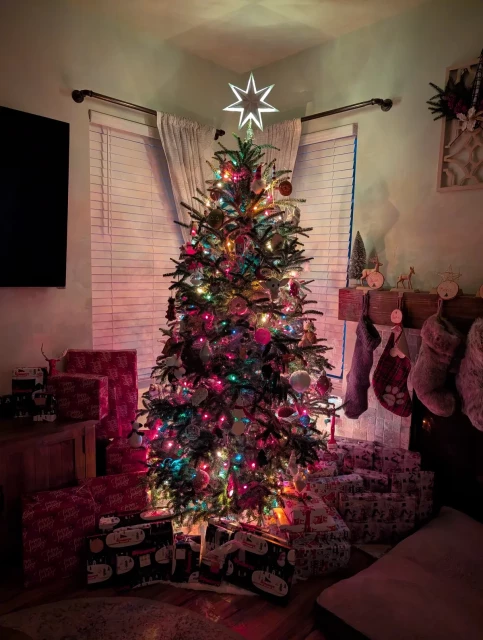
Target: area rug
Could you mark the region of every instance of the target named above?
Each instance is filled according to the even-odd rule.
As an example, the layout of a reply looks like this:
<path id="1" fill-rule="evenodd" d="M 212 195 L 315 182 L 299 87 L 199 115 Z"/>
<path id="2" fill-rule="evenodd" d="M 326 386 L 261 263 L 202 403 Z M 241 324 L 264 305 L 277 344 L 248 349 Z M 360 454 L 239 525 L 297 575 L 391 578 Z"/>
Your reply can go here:
<path id="1" fill-rule="evenodd" d="M 242 636 L 191 611 L 163 603 L 141 598 L 86 598 L 61 601 L 15 612 L 0 617 L 0 627 L 11 628 L 25 633 L 33 640 L 214 640 L 240 640 Z"/>

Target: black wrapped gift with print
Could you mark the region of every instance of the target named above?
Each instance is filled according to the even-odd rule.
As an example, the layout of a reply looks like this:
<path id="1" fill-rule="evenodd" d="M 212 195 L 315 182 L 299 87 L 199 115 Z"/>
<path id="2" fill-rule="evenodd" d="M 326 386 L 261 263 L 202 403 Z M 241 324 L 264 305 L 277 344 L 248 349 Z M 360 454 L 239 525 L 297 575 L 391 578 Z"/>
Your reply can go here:
<path id="1" fill-rule="evenodd" d="M 181 533 L 176 533 L 175 540 L 173 566 L 171 581 L 176 582 L 197 582 L 199 577 L 201 548 L 201 535 L 188 535 Z"/>
<path id="2" fill-rule="evenodd" d="M 116 528 L 111 531 L 87 537 L 87 564 L 88 586 L 114 586 L 122 588 L 136 588 L 162 581 L 170 580 L 172 570 L 173 554 L 173 528 L 170 518 L 132 526 Z"/>
<path id="3" fill-rule="evenodd" d="M 224 543 L 231 542 L 230 551 L 226 557 L 223 569 L 224 577 L 227 581 L 254 592 L 277 603 L 284 604 L 288 602 L 295 566 L 295 552 L 285 540 L 272 535 L 257 527 L 225 520 L 215 521 L 210 519 L 206 534 L 206 550 L 213 549 Z"/>

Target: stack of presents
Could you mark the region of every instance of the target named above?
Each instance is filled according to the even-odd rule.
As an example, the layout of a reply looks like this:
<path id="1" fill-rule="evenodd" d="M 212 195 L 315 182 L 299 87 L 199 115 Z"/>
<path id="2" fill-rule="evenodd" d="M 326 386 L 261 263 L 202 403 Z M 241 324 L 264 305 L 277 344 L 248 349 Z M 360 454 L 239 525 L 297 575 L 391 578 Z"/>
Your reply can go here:
<path id="1" fill-rule="evenodd" d="M 149 509 L 147 485 L 145 481 L 147 453 L 146 447 L 132 448 L 127 440 L 138 404 L 136 351 L 69 350 L 66 356 L 66 371 L 50 377 L 48 391 L 56 395 L 58 416 L 62 419 L 92 419 L 97 421 L 96 437 L 105 444 L 106 475 L 81 480 L 79 486 L 25 496 L 23 503 L 23 554 L 25 582 L 28 586 L 63 577 L 86 574 L 89 587 L 114 586 L 121 589 L 139 587 L 159 581 L 201 583 L 215 588 L 225 581 L 280 602 L 287 601 L 292 581 L 329 573 L 348 565 L 352 544 L 396 543 L 431 516 L 433 508 L 433 473 L 421 470 L 420 454 L 371 442 L 341 439 L 312 466 L 305 489 L 297 493 L 287 481 L 282 502 L 263 528 L 226 520 L 208 522 L 205 537 L 175 533 L 169 512 Z"/>

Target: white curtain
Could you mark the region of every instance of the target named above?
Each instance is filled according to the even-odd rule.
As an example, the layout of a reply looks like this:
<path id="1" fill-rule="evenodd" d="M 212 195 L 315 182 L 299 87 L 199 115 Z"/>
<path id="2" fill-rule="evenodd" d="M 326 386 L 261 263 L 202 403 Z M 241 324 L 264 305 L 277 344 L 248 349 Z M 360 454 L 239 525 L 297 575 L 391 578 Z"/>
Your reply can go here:
<path id="1" fill-rule="evenodd" d="M 191 219 L 187 210 L 181 206 L 180 201 L 196 206 L 192 199 L 197 193 L 196 189 L 205 190 L 205 180 L 212 178 L 212 172 L 206 161 L 211 159 L 213 154 L 213 141 L 216 129 L 175 115 L 157 112 L 157 123 L 160 137 L 167 160 L 179 221 L 190 225 Z M 181 226 L 183 238 L 186 242 L 189 238 L 189 230 Z"/>
<path id="2" fill-rule="evenodd" d="M 256 132 L 254 137 L 256 144 L 270 144 L 279 149 L 279 151 L 269 149 L 265 150 L 264 162 L 269 162 L 276 157 L 276 166 L 277 170 L 287 169 L 293 171 L 299 145 L 301 133 L 301 119 L 294 119 L 288 120 L 268 126 L 265 130 Z"/>

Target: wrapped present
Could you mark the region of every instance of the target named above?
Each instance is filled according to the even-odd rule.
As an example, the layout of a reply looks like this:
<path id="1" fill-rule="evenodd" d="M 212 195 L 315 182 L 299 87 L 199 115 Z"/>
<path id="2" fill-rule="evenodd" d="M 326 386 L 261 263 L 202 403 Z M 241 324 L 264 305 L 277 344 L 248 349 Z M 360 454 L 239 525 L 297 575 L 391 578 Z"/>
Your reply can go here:
<path id="1" fill-rule="evenodd" d="M 22 502 L 23 563 L 25 586 L 31 586 L 45 581 L 74 575 L 80 571 L 82 563 L 82 553 L 85 537 L 95 531 L 95 504 L 91 493 L 83 486 L 52 491 L 41 492 L 24 496 Z"/>
<path id="2" fill-rule="evenodd" d="M 415 519 L 416 501 L 414 497 L 397 493 L 383 493 L 365 492 L 357 494 L 340 494 L 339 499 L 339 511 L 350 530 L 352 542 L 393 542 L 399 539 L 404 535 L 414 529 Z"/>
<path id="3" fill-rule="evenodd" d="M 57 402 L 57 412 L 60 419 L 70 419 L 100 420 L 108 415 L 108 380 L 106 376 L 90 374 L 77 374 L 59 373 L 49 379 L 48 390 L 56 396 Z"/>
<path id="4" fill-rule="evenodd" d="M 355 467 L 359 468 L 374 469 L 374 443 L 370 441 L 363 441 L 346 438 L 337 438 L 336 444 L 330 447 L 323 458 L 328 461 L 332 460 L 336 462 L 339 472 L 351 472 Z"/>
<path id="5" fill-rule="evenodd" d="M 201 546 L 201 535 L 193 535 L 177 534 L 175 540 L 173 567 L 173 572 L 171 577 L 171 581 L 176 582 L 197 582 L 199 578 Z"/>
<path id="6" fill-rule="evenodd" d="M 117 438 L 110 443 L 106 449 L 106 470 L 108 475 L 115 474 L 129 473 L 139 471 L 147 471 L 147 456 L 148 452 L 147 448 L 143 446 L 135 448 L 131 447 L 126 438 Z"/>
<path id="7" fill-rule="evenodd" d="M 225 573 L 226 580 L 243 588 L 250 590 L 278 603 L 287 603 L 294 572 L 295 555 L 290 545 L 282 538 L 274 536 L 259 528 L 224 520 L 216 521 L 210 519 L 206 534 L 206 544 L 207 548 L 213 547 L 215 540 L 233 543 L 232 550 L 227 554 L 223 569 L 219 569 L 220 573 Z M 200 568 L 200 582 L 205 581 L 204 556 Z"/>
<path id="8" fill-rule="evenodd" d="M 173 527 L 170 519 L 163 519 L 134 526 L 117 528 L 112 531 L 89 536 L 86 541 L 87 551 L 87 584 L 91 587 L 116 586 L 122 588 L 137 588 L 163 581 L 168 581 L 171 576 L 173 551 Z"/>
<path id="9" fill-rule="evenodd" d="M 148 508 L 149 501 L 148 488 L 145 482 L 145 471 L 143 472 L 126 473 L 117 475 L 101 476 L 93 478 L 88 478 L 80 480 L 80 484 L 90 491 L 95 503 L 95 511 L 97 516 L 116 513 L 144 511 Z"/>
<path id="10" fill-rule="evenodd" d="M 353 493 L 363 491 L 363 481 L 360 475 L 356 474 L 347 474 L 338 476 L 312 479 L 309 475 L 309 480 L 306 487 L 306 491 L 314 493 L 320 497 L 326 502 L 328 506 L 337 507 L 338 503 L 338 498 L 340 493 Z"/>
<path id="11" fill-rule="evenodd" d="M 66 371 L 70 373 L 91 373 L 108 376 L 111 385 L 116 388 L 116 408 L 119 425 L 119 434 L 125 436 L 129 432 L 131 423 L 135 420 L 138 402 L 137 369 L 137 350 L 68 350 L 66 356 Z"/>
<path id="12" fill-rule="evenodd" d="M 272 532 L 282 534 L 287 538 L 290 544 L 291 542 L 295 546 L 296 542 L 303 544 L 311 542 L 320 543 L 324 543 L 344 541 L 350 542 L 350 530 L 336 509 L 332 507 L 327 507 L 328 517 L 323 528 L 313 532 L 295 532 L 283 525 L 287 524 L 282 521 L 277 529 Z"/>
<path id="13" fill-rule="evenodd" d="M 116 385 L 111 381 L 109 381 L 108 394 L 108 413 L 100 422 L 96 429 L 96 438 L 105 440 L 122 437 L 124 433 L 119 413 L 118 401 L 117 403 L 118 391 Z"/>
<path id="14" fill-rule="evenodd" d="M 415 473 L 421 470 L 421 458 L 419 453 L 400 448 L 394 448 L 388 447 L 376 442 L 374 452 L 374 469 L 381 472 L 389 474 L 406 472 Z"/>
<path id="15" fill-rule="evenodd" d="M 384 473 L 368 469 L 360 468 L 355 468 L 354 472 L 362 477 L 365 490 L 369 492 L 384 493 L 389 492 L 389 476 Z"/>
<path id="16" fill-rule="evenodd" d="M 282 528 L 295 532 L 312 532 L 324 529 L 329 518 L 328 507 L 326 503 L 316 494 L 310 492 L 294 493 L 283 495 L 284 511 L 289 523 L 282 522 Z"/>
<path id="17" fill-rule="evenodd" d="M 414 496 L 416 500 L 416 518 L 419 523 L 426 521 L 433 515 L 434 472 L 428 471 L 414 472 L 394 473 L 391 478 L 392 486 L 392 490 L 398 492 Z"/>
<path id="18" fill-rule="evenodd" d="M 294 542 L 295 560 L 295 576 L 297 580 L 305 580 L 311 577 L 316 576 L 328 575 L 339 569 L 348 565 L 350 559 L 351 547 L 350 543 L 346 541 L 336 541 L 325 543 L 321 543 L 315 540 L 310 542 L 298 540 Z"/>
<path id="19" fill-rule="evenodd" d="M 308 466 L 308 470 L 310 475 L 310 478 L 314 479 L 322 477 L 330 477 L 338 475 L 338 469 L 336 461 L 328 461 L 320 460 Z"/>

